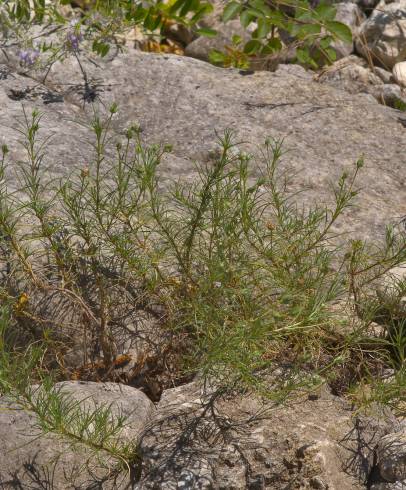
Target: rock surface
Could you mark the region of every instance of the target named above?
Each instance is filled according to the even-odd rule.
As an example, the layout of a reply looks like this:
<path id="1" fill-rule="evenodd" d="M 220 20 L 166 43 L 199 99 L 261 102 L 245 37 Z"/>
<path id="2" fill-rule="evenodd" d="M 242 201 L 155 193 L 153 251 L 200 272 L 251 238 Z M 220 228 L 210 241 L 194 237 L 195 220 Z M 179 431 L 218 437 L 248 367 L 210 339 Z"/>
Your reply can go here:
<path id="1" fill-rule="evenodd" d="M 356 56 L 351 55 L 336 62 L 315 77 L 318 81 L 353 94 L 361 93 L 370 94 L 380 103 L 392 107 L 396 107 L 400 104 L 406 104 L 406 95 L 399 85 L 392 83 L 394 79 L 391 73 L 381 68 L 375 67 L 371 69 L 366 61 Z"/>
<path id="2" fill-rule="evenodd" d="M 406 214 L 405 159 L 404 116 L 399 112 L 380 106 L 369 95 L 351 95 L 310 80 L 303 72 L 285 70 L 283 65 L 275 73 L 259 72 L 249 74 L 214 67 L 201 61 L 170 55 L 163 56 L 132 51 L 109 60 L 98 60 L 95 64 L 83 61 L 89 82 L 87 87 L 75 58 L 70 58 L 63 64 L 55 64 L 44 83 L 42 74 L 33 72 L 21 77 L 16 59 L 9 53 L 8 66 L 3 65 L 3 78 L 0 82 L 0 133 L 11 148 L 11 162 L 24 156 L 16 143 L 21 138 L 15 129 L 17 121 L 22 119 L 22 105 L 28 109 L 37 105 L 43 113 L 43 133 L 52 136 L 48 157 L 49 171 L 57 175 L 75 167 L 86 165 L 90 156 L 89 133 L 81 124 L 90 120 L 91 105 L 84 100 L 101 101 L 106 107 L 115 100 L 121 109 L 113 124 L 117 133 L 134 121 L 140 124 L 146 141 L 174 144 L 174 151 L 161 168 L 164 175 L 186 178 L 194 173 L 194 160 L 205 164 L 216 147 L 216 132 L 220 134 L 227 128 L 234 129 L 237 140 L 248 142 L 246 147 L 256 151 L 266 137 L 283 138 L 289 152 L 282 163 L 292 169 L 291 190 L 302 190 L 300 200 L 309 205 L 317 195 L 318 202 L 328 202 L 331 197 L 328 187 L 363 154 L 366 163 L 360 182 L 362 188 L 355 208 L 340 224 L 339 231 L 354 231 L 375 240 L 383 236 L 385 225 L 396 221 Z"/>
<path id="3" fill-rule="evenodd" d="M 393 483 L 406 481 L 406 430 L 401 430 L 401 431 L 389 434 L 383 437 L 379 442 L 377 448 L 377 460 L 380 476 L 384 481 Z"/>
<path id="4" fill-rule="evenodd" d="M 384 422 L 378 423 L 372 419 L 353 418 L 350 406 L 324 388 L 308 397 L 300 397 L 295 402 L 280 406 L 264 403 L 254 396 L 239 396 L 227 399 L 204 397 L 198 382 L 166 391 L 158 407 L 156 418 L 144 435 L 141 445 L 144 461 L 143 475 L 137 489 L 164 488 L 212 488 L 241 490 L 271 488 L 277 490 L 289 488 L 343 490 L 364 489 L 373 465 L 373 447 L 389 428 Z"/>
<path id="5" fill-rule="evenodd" d="M 340 22 L 350 27 L 353 35 L 353 40 L 357 38 L 359 30 L 359 27 L 365 19 L 365 15 L 355 3 L 347 2 L 342 2 L 335 5 L 337 10 L 335 19 Z M 334 41 L 331 46 L 335 50 L 338 60 L 352 54 L 354 50 L 354 42 L 350 43 L 346 43 L 342 41 Z"/>
<path id="6" fill-rule="evenodd" d="M 96 488 L 128 488 L 131 484 L 127 473 L 121 473 L 116 480 L 111 472 L 117 462 L 112 460 L 107 454 L 102 453 L 95 459 L 83 444 L 74 444 L 65 438 L 50 434 L 41 437 L 36 418 L 33 414 L 18 408 L 3 397 L 0 401 L 0 442 L 1 446 L 0 469 L 0 485 L 1 489 L 24 488 L 44 488 L 61 489 L 66 488 L 87 489 L 92 485 L 100 485 Z M 151 401 L 140 391 L 130 387 L 114 383 L 62 382 L 55 386 L 61 388 L 75 399 L 83 402 L 84 409 L 91 409 L 103 405 L 110 405 L 113 415 L 121 414 L 128 417 L 128 422 L 120 437 L 136 441 L 141 432 L 150 421 L 155 410 Z"/>
<path id="7" fill-rule="evenodd" d="M 393 68 L 393 72 L 394 78 L 398 84 L 404 87 L 406 86 L 406 62 L 398 62 Z"/>
<path id="8" fill-rule="evenodd" d="M 397 62 L 403 61 L 406 57 L 406 2 L 403 0 L 392 2 L 381 0 L 371 15 L 362 25 L 359 31 L 359 35 L 356 41 L 356 47 L 358 52 L 364 56 L 367 60 L 372 58 L 376 64 L 391 70 Z"/>

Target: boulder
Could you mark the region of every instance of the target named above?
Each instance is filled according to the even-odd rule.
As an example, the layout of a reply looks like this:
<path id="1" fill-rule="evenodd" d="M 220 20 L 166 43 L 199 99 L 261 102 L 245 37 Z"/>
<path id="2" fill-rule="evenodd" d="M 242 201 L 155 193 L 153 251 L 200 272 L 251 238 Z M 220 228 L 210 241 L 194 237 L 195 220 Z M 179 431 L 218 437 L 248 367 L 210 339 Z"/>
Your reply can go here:
<path id="1" fill-rule="evenodd" d="M 351 55 L 333 63 L 332 65 L 321 72 L 316 78 L 319 82 L 326 83 L 337 88 L 346 90 L 348 92 L 353 94 L 360 93 L 371 93 L 371 88 L 377 86 L 383 85 L 381 78 L 370 69 L 365 61 L 355 55 Z"/>
<path id="2" fill-rule="evenodd" d="M 368 60 L 373 59 L 374 63 L 387 69 L 392 69 L 395 64 L 406 59 L 406 0 L 401 0 L 387 3 L 383 0 L 381 0 L 369 18 L 361 25 L 358 36 L 356 40 L 356 48 L 358 52 Z"/>
<path id="3" fill-rule="evenodd" d="M 400 88 L 398 84 L 383 84 L 385 85 L 375 87 L 372 93 L 377 100 L 381 103 L 390 107 L 393 107 L 400 110 L 404 110 L 406 107 L 406 95 L 404 90 Z"/>
<path id="4" fill-rule="evenodd" d="M 116 460 L 102 450 L 97 457 L 94 452 L 84 445 L 67 437 L 50 433 L 42 435 L 35 415 L 3 397 L 0 400 L 0 438 L 1 446 L 0 469 L 0 488 L 67 488 L 88 489 L 90 484 L 102 486 L 107 489 L 114 488 L 131 488 L 130 475 L 125 471 L 115 475 L 113 470 L 117 464 Z M 105 405 L 109 405 L 113 416 L 122 415 L 127 416 L 128 423 L 119 435 L 120 439 L 137 442 L 142 431 L 152 418 L 155 405 L 139 390 L 123 385 L 111 383 L 64 382 L 56 384 L 56 389 L 60 388 L 82 404 L 83 410 L 90 410 Z"/>
<path id="5" fill-rule="evenodd" d="M 406 481 L 406 430 L 404 429 L 397 432 L 392 433 L 382 437 L 377 446 L 376 455 L 377 453 L 377 462 L 381 478 L 387 482 L 393 482 L 391 483 Z"/>
<path id="6" fill-rule="evenodd" d="M 345 2 L 340 2 L 335 5 L 337 10 L 335 19 L 351 28 L 353 39 L 356 39 L 358 35 L 359 27 L 365 19 L 365 15 L 355 3 Z M 352 54 L 354 50 L 354 42 L 348 43 L 341 41 L 333 41 L 331 47 L 335 50 L 338 60 Z"/>

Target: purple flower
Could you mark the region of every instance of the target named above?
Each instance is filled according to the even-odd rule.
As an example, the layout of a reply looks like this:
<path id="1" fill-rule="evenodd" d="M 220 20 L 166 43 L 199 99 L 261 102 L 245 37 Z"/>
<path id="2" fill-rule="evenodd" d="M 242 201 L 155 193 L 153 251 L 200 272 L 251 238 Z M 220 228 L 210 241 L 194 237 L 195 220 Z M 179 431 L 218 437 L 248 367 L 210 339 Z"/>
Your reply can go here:
<path id="1" fill-rule="evenodd" d="M 74 19 L 70 21 L 69 26 L 69 30 L 67 31 L 66 38 L 67 48 L 73 51 L 77 51 L 79 49 L 79 45 L 80 43 L 83 39 L 82 33 L 80 31 L 80 27 L 78 24 L 79 21 L 76 19 Z"/>
<path id="2" fill-rule="evenodd" d="M 21 50 L 19 53 L 20 64 L 27 66 L 31 66 L 35 64 L 38 59 L 40 55 L 40 51 L 36 48 L 32 48 L 34 49 L 29 49 Z"/>

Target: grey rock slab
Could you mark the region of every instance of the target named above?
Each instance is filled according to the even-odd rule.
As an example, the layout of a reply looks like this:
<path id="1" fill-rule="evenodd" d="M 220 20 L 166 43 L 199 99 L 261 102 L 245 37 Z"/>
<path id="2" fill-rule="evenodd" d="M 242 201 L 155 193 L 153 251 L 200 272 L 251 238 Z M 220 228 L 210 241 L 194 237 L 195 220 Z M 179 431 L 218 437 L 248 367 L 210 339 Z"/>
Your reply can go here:
<path id="1" fill-rule="evenodd" d="M 144 465 L 142 475 L 136 489 L 169 488 L 182 488 L 185 483 L 184 475 L 189 474 L 195 485 L 185 488 L 219 488 L 241 490 L 248 488 L 270 488 L 274 489 L 295 488 L 327 488 L 331 490 L 361 490 L 373 465 L 373 450 L 378 440 L 390 430 L 392 424 L 380 420 L 355 417 L 349 406 L 341 399 L 332 395 L 326 386 L 317 396 L 292 400 L 281 406 L 268 404 L 253 394 L 237 396 L 214 397 L 204 393 L 203 387 L 196 381 L 190 384 L 164 391 L 163 396 L 157 407 L 156 416 L 146 431 L 141 442 Z"/>
<path id="2" fill-rule="evenodd" d="M 57 489 L 68 488 L 87 489 L 91 485 L 99 485 L 99 488 L 131 488 L 129 476 L 125 471 L 115 477 L 111 471 L 118 462 L 102 451 L 97 458 L 81 443 L 74 444 L 66 438 L 52 434 L 41 435 L 35 415 L 20 408 L 3 397 L 0 401 L 0 445 L 1 449 L 0 466 L 0 487 L 5 489 L 18 488 L 53 488 Z M 84 409 L 91 409 L 103 405 L 110 405 L 113 416 L 120 414 L 128 417 L 128 423 L 119 437 L 137 442 L 141 432 L 152 418 L 155 408 L 151 401 L 140 391 L 130 387 L 114 383 L 68 382 L 63 382 L 56 385 L 75 399 L 82 402 Z"/>
<path id="3" fill-rule="evenodd" d="M 299 198 L 306 206 L 317 198 L 318 203 L 331 202 L 330 185 L 363 154 L 366 163 L 359 181 L 361 189 L 357 203 L 339 224 L 336 231 L 352 231 L 375 240 L 383 236 L 385 225 L 406 214 L 406 147 L 405 130 L 400 121 L 402 113 L 378 105 L 369 95 L 351 95 L 287 71 L 243 73 L 238 70 L 217 68 L 201 61 L 173 55 L 158 55 L 132 51 L 109 60 L 97 59 L 95 63 L 83 61 L 89 82 L 95 84 L 96 102 L 109 106 L 113 101 L 117 102 L 121 110 L 113 122 L 117 133 L 134 121 L 140 124 L 146 141 L 174 144 L 174 151 L 161 168 L 165 176 L 189 178 L 195 174 L 194 160 L 203 164 L 210 160 L 211 152 L 217 147 L 216 136 L 228 128 L 235 130 L 236 140 L 246 142 L 245 148 L 256 152 L 267 137 L 283 138 L 287 154 L 283 157 L 282 168 L 292 168 L 290 190 L 302 192 Z M 62 111 L 66 110 L 71 117 L 74 105 L 79 120 L 92 115 L 91 105 L 83 103 L 83 76 L 75 59 L 71 58 L 62 63 L 55 64 L 48 75 L 46 86 L 64 95 L 65 104 L 58 110 L 49 107 L 53 131 L 58 132 L 60 149 L 69 147 L 71 151 L 61 151 L 70 162 L 72 153 L 82 152 L 83 131 L 73 145 L 62 141 L 72 139 Z M 8 102 L 8 109 L 2 111 L 2 126 L 10 126 L 14 117 L 21 111 L 21 102 Z M 39 80 L 38 73 L 27 74 Z M 7 80 L 0 82 L 0 91 Z M 9 67 L 14 64 L 10 54 Z"/>
<path id="4" fill-rule="evenodd" d="M 26 76 L 21 75 L 14 69 L 10 69 L 4 65 L 0 65 L 3 75 L 0 79 L 0 144 L 7 144 L 10 151 L 9 160 L 14 164 L 27 158 L 22 145 L 24 138 L 19 131 L 24 128 L 24 110 L 29 120 L 34 107 L 43 115 L 41 120 L 39 138 L 43 140 L 49 137 L 49 142 L 43 170 L 54 177 L 65 176 L 74 169 L 86 166 L 91 152 L 90 144 L 91 139 L 89 131 L 82 125 L 88 121 L 83 118 L 83 112 L 81 108 L 65 100 L 62 94 Z"/>

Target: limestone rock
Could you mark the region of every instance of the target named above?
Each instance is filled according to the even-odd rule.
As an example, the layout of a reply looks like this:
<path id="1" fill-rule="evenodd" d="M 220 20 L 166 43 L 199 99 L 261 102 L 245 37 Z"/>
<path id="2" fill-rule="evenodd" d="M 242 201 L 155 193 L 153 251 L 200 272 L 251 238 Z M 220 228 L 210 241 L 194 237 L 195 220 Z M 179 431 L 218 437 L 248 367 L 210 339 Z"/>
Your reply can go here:
<path id="1" fill-rule="evenodd" d="M 404 91 L 396 84 L 386 84 L 379 86 L 375 86 L 372 93 L 377 100 L 381 103 L 385 105 L 399 109 L 402 107 L 406 107 L 406 95 Z"/>
<path id="2" fill-rule="evenodd" d="M 406 430 L 401 430 L 401 431 L 389 434 L 383 437 L 379 442 L 377 448 L 377 460 L 381 478 L 387 482 L 400 482 L 406 479 Z"/>
<path id="3" fill-rule="evenodd" d="M 268 405 L 252 394 L 232 397 L 216 397 L 215 391 L 206 395 L 200 384 L 196 382 L 166 391 L 158 407 L 155 419 L 145 433 L 141 443 L 144 460 L 143 472 L 137 489 L 168 488 L 231 488 L 237 490 L 249 488 L 292 488 L 295 484 L 299 488 L 316 488 L 334 490 L 362 490 L 373 465 L 373 448 L 390 426 L 372 419 L 352 418 L 352 412 L 343 400 L 333 396 L 327 387 L 315 395 L 279 406 Z M 247 467 L 251 470 L 247 476 Z"/>
<path id="4" fill-rule="evenodd" d="M 375 483 L 371 485 L 370 490 L 406 490 L 406 480 L 402 481 L 404 482 L 386 483 L 388 482 L 382 483 L 384 482 Z"/>
<path id="5" fill-rule="evenodd" d="M 395 64 L 402 61 L 406 58 L 406 1 L 402 0 L 386 3 L 382 0 L 369 18 L 361 25 L 356 43 L 357 51 L 364 56 L 367 60 L 372 57 L 375 63 L 388 69 L 392 69 Z"/>
<path id="6" fill-rule="evenodd" d="M 393 68 L 393 75 L 395 79 L 398 84 L 404 87 L 406 86 L 406 62 L 398 62 Z"/>
<path id="7" fill-rule="evenodd" d="M 101 485 L 105 488 L 128 488 L 131 483 L 125 471 L 115 478 L 111 471 L 117 463 L 107 453 L 101 453 L 99 458 L 93 458 L 91 452 L 82 444 L 72 445 L 72 441 L 57 435 L 49 434 L 39 437 L 40 433 L 35 416 L 11 403 L 4 396 L 0 401 L 0 436 L 1 446 L 0 469 L 0 487 L 5 489 L 18 488 L 68 488 L 87 489 L 90 483 Z M 119 437 L 136 441 L 144 428 L 151 419 L 154 409 L 152 402 L 140 391 L 130 387 L 113 383 L 64 382 L 57 384 L 55 388 L 61 388 L 90 409 L 102 405 L 110 405 L 113 415 L 121 414 L 128 416 L 128 424 Z"/>
<path id="8" fill-rule="evenodd" d="M 390 83 L 385 83 L 383 79 L 390 81 L 391 74 L 385 70 L 376 68 L 372 71 L 366 61 L 356 56 L 352 55 L 338 61 L 320 73 L 316 78 L 319 82 L 327 84 L 346 91 L 353 94 L 360 93 L 370 94 L 380 103 L 392 107 L 396 107 L 400 103 L 406 103 L 406 95 L 398 85 Z"/>
<path id="9" fill-rule="evenodd" d="M 336 20 L 345 24 L 351 29 L 353 35 L 353 39 L 357 38 L 359 27 L 365 19 L 365 15 L 355 3 L 345 2 L 335 4 L 337 10 L 336 15 Z M 346 43 L 342 41 L 334 41 L 330 46 L 335 50 L 338 60 L 352 54 L 354 50 L 354 42 Z"/>
<path id="10" fill-rule="evenodd" d="M 371 87 L 384 84 L 381 78 L 370 69 L 365 61 L 356 56 L 352 55 L 335 62 L 335 63 L 323 71 L 321 73 L 316 79 L 320 82 L 327 83 L 337 88 L 345 90 L 353 94 L 362 92 L 369 93 Z"/>
<path id="11" fill-rule="evenodd" d="M 373 72 L 386 84 L 390 84 L 394 82 L 393 74 L 389 71 L 386 70 L 380 67 L 374 66 L 373 68 Z"/>
<path id="12" fill-rule="evenodd" d="M 49 175 L 59 175 L 87 163 L 91 153 L 90 132 L 80 124 L 89 121 L 93 113 L 91 102 L 108 106 L 115 100 L 121 110 L 114 119 L 113 129 L 118 136 L 132 121 L 141 124 L 144 141 L 174 144 L 173 152 L 162 163 L 161 172 L 164 177 L 193 178 L 196 161 L 204 164 L 217 146 L 216 132 L 221 134 L 226 128 L 235 129 L 236 140 L 247 141 L 246 148 L 256 153 L 267 137 L 284 138 L 285 146 L 290 150 L 282 165 L 289 165 L 292 169 L 291 190 L 301 190 L 300 200 L 305 206 L 315 201 L 330 203 L 330 184 L 362 154 L 365 159 L 358 205 L 337 224 L 337 231 L 347 231 L 376 240 L 384 236 L 385 225 L 406 214 L 406 168 L 404 164 L 406 142 L 399 112 L 380 106 L 367 95 L 353 95 L 305 78 L 302 71 L 300 75 L 284 71 L 247 73 L 231 69 L 225 70 L 191 58 L 135 52 L 119 54 L 110 60 L 97 59 L 97 64 L 81 60 L 89 81 L 87 88 L 75 57 L 54 64 L 44 84 L 42 73 L 27 72 L 25 77 L 18 74 L 18 61 L 10 49 L 6 67 L 8 75 L 0 81 L 0 135 L 11 147 L 10 166 L 25 155 L 18 144 L 21 137 L 14 128 L 22 116 L 21 103 L 29 110 L 36 105 L 43 113 L 42 134 L 54 136 L 45 161 Z"/>

